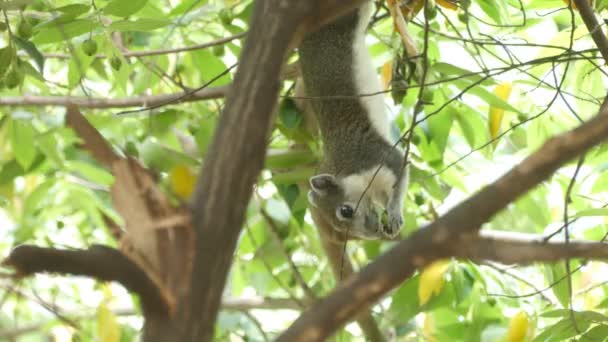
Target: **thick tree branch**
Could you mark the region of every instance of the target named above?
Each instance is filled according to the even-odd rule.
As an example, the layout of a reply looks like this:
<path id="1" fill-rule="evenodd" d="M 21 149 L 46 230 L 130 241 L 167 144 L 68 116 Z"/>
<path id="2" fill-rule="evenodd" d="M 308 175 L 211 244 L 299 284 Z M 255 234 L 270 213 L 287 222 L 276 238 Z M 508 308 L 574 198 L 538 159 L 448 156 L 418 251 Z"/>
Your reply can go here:
<path id="1" fill-rule="evenodd" d="M 579 241 L 570 241 L 569 243 L 545 242 L 541 240 L 507 239 L 481 237 L 465 241 L 461 241 L 464 244 L 459 248 L 464 254 L 454 256 L 479 260 L 487 260 L 499 262 L 505 264 L 527 264 L 533 262 L 549 262 L 569 258 L 608 259 L 608 244 L 601 242 Z"/>
<path id="2" fill-rule="evenodd" d="M 581 17 L 591 35 L 593 39 L 604 59 L 606 65 L 608 62 L 608 41 L 605 36 L 592 8 L 589 0 L 574 0 L 574 2 L 579 11 Z"/>
<path id="3" fill-rule="evenodd" d="M 550 139 L 540 149 L 495 182 L 452 209 L 432 224 L 416 232 L 353 276 L 331 294 L 300 316 L 292 326 L 279 337 L 279 341 L 314 341 L 323 340 L 357 314 L 409 277 L 418 269 L 438 259 L 456 256 L 463 256 L 462 245 L 454 242 L 459 240 L 476 239 L 479 228 L 493 216 L 517 198 L 551 176 L 558 168 L 608 137 L 608 109 L 602 109 L 598 115 L 584 124 L 573 130 Z"/>
<path id="4" fill-rule="evenodd" d="M 196 246 L 191 287 L 192 291 L 191 303 L 183 330 L 188 332 L 185 341 L 208 341 L 212 339 L 215 321 L 221 296 L 243 222 L 246 207 L 252 193 L 252 188 L 263 166 L 268 133 L 280 86 L 280 74 L 286 55 L 297 45 L 303 34 L 322 23 L 326 23 L 360 4 L 364 0 L 307 0 L 257 0 L 254 5 L 250 28 L 239 61 L 239 65 L 212 143 L 208 151 L 194 197 L 193 206 L 193 219 L 196 235 Z"/>
<path id="5" fill-rule="evenodd" d="M 106 167 L 111 170 L 114 163 L 121 159 L 113 150 L 111 146 L 95 128 L 84 117 L 76 106 L 70 104 L 67 107 L 66 118 L 65 116 L 66 125 L 72 128 L 83 141 L 83 149 L 90 152 L 96 160 Z"/>
<path id="6" fill-rule="evenodd" d="M 94 245 L 86 250 L 59 250 L 51 248 L 45 248 L 28 245 L 21 245 L 12 250 L 8 257 L 4 260 L 3 264 L 14 268 L 18 277 L 30 276 L 36 273 L 54 273 L 70 275 L 77 275 L 90 277 L 103 281 L 115 281 L 121 284 L 130 291 L 139 295 L 144 313 L 152 313 L 158 315 L 164 315 L 168 314 L 169 307 L 167 298 L 148 276 L 133 262 L 117 250 L 100 245 Z"/>

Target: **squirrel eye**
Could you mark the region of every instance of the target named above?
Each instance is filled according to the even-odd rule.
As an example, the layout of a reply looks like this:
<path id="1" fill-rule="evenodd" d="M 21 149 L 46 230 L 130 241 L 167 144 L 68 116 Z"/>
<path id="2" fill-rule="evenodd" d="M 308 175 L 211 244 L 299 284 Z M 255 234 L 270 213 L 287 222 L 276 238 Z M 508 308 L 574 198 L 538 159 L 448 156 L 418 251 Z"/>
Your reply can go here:
<path id="1" fill-rule="evenodd" d="M 342 216 L 342 218 L 348 219 L 352 219 L 354 215 L 354 209 L 349 205 L 342 205 L 339 209 L 340 216 Z"/>

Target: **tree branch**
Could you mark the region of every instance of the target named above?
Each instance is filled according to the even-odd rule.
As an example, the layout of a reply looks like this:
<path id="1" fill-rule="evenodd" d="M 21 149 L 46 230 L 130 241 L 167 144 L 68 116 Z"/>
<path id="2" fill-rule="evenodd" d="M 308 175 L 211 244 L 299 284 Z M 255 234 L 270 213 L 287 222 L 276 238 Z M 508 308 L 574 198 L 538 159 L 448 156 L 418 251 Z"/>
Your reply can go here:
<path id="1" fill-rule="evenodd" d="M 608 63 L 608 41 L 605 36 L 599 23 L 596 18 L 593 10 L 590 5 L 590 0 L 574 0 L 574 2 L 579 11 L 581 17 L 592 37 L 600 52 L 604 58 L 605 64 Z"/>
<path id="2" fill-rule="evenodd" d="M 570 241 L 569 243 L 551 242 L 543 242 L 542 240 L 506 239 L 484 237 L 480 237 L 467 241 L 463 241 L 463 246 L 459 248 L 464 254 L 454 256 L 482 260 L 489 260 L 499 262 L 505 264 L 518 264 L 522 265 L 534 262 L 550 262 L 570 258 L 608 259 L 608 243 L 585 241 Z"/>
<path id="3" fill-rule="evenodd" d="M 115 281 L 121 284 L 130 291 L 139 295 L 144 313 L 153 313 L 157 315 L 167 315 L 169 309 L 168 298 L 138 266 L 117 250 L 100 245 L 94 245 L 86 250 L 61 250 L 50 248 L 45 248 L 28 245 L 21 245 L 12 250 L 9 255 L 1 264 L 15 268 L 17 278 L 32 275 L 36 273 L 54 273 L 70 275 L 77 275 L 90 277 L 103 281 Z"/>
<path id="4" fill-rule="evenodd" d="M 323 300 L 301 315 L 288 330 L 279 337 L 278 341 L 312 341 L 323 340 L 353 317 L 413 274 L 418 269 L 438 259 L 465 255 L 457 241 L 477 238 L 479 227 L 517 198 L 551 176 L 558 168 L 608 137 L 608 110 L 603 108 L 597 116 L 573 130 L 550 139 L 541 148 L 495 182 L 452 209 L 425 228 L 417 231 L 408 238 L 364 268 Z"/>
<path id="5" fill-rule="evenodd" d="M 43 96 L 33 95 L 0 97 L 0 106 L 28 106 L 32 105 L 41 106 L 66 106 L 70 104 L 76 105 L 81 108 L 95 108 L 99 109 L 110 108 L 149 107 L 213 99 L 224 97 L 229 90 L 229 86 L 222 86 L 218 87 L 207 88 L 191 93 L 186 91 L 171 94 L 155 95 L 138 96 L 114 99 L 108 98 L 94 98 L 83 96 Z"/>
<path id="6" fill-rule="evenodd" d="M 214 46 L 224 44 L 233 40 L 239 39 L 246 36 L 247 32 L 243 32 L 231 36 L 218 39 L 209 42 L 183 47 L 166 49 L 139 51 L 129 51 L 122 53 L 122 56 L 127 57 L 142 57 L 172 54 L 203 49 Z M 70 54 L 56 53 L 44 53 L 43 55 L 45 59 L 53 58 L 60 59 L 70 59 L 74 57 Z M 93 57 L 98 59 L 109 58 L 104 54 L 98 54 Z M 30 56 L 25 53 L 19 53 L 20 58 Z"/>

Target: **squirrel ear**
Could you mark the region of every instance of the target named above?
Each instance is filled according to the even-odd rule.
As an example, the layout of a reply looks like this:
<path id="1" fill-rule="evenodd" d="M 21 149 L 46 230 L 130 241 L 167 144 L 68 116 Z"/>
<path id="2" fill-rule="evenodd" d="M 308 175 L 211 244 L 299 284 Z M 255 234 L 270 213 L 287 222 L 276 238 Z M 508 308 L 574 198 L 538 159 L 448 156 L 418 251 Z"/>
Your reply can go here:
<path id="1" fill-rule="evenodd" d="M 309 204 L 313 206 L 314 207 L 318 207 L 317 198 L 317 194 L 313 191 L 308 191 L 307 197 L 308 199 Z"/>
<path id="2" fill-rule="evenodd" d="M 330 192 L 335 191 L 339 186 L 337 181 L 333 175 L 329 174 L 319 174 L 311 177 L 309 181 L 311 189 L 317 194 L 323 196 Z"/>

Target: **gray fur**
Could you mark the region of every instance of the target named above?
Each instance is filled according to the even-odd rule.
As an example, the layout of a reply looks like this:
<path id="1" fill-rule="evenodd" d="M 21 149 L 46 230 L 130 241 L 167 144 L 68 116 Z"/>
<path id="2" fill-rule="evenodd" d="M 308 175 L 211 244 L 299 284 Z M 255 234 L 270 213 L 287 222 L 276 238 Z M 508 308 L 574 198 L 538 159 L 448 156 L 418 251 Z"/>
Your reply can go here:
<path id="1" fill-rule="evenodd" d="M 311 102 L 318 121 L 323 142 L 324 158 L 320 168 L 320 173 L 333 175 L 338 185 L 348 176 L 369 173 L 381 165 L 386 173 L 388 169 L 397 182 L 389 186 L 374 180 L 374 184 L 384 187 L 391 187 L 391 189 L 373 189 L 378 195 L 371 199 L 373 193 L 367 194 L 362 198 L 346 198 L 347 190 L 339 186 L 326 189 L 312 188 L 309 200 L 338 231 L 347 231 L 351 235 L 367 239 L 393 237 L 398 233 L 403 221 L 401 215 L 404 193 L 406 186 L 406 176 L 402 170 L 403 152 L 389 143 L 390 139 L 377 130 L 372 123 L 371 115 L 386 115 L 386 113 L 369 113 L 358 94 L 355 75 L 353 44 L 355 40 L 356 27 L 364 10 L 358 9 L 306 37 L 299 47 L 300 63 L 307 96 L 312 97 Z M 348 222 L 341 220 L 336 212 L 343 203 L 349 203 L 356 207 L 357 218 Z M 350 98 L 331 99 L 330 96 L 350 96 Z M 382 224 L 382 210 L 389 218 Z M 365 64 L 365 68 L 374 68 Z M 378 198 L 384 198 L 379 203 Z"/>

